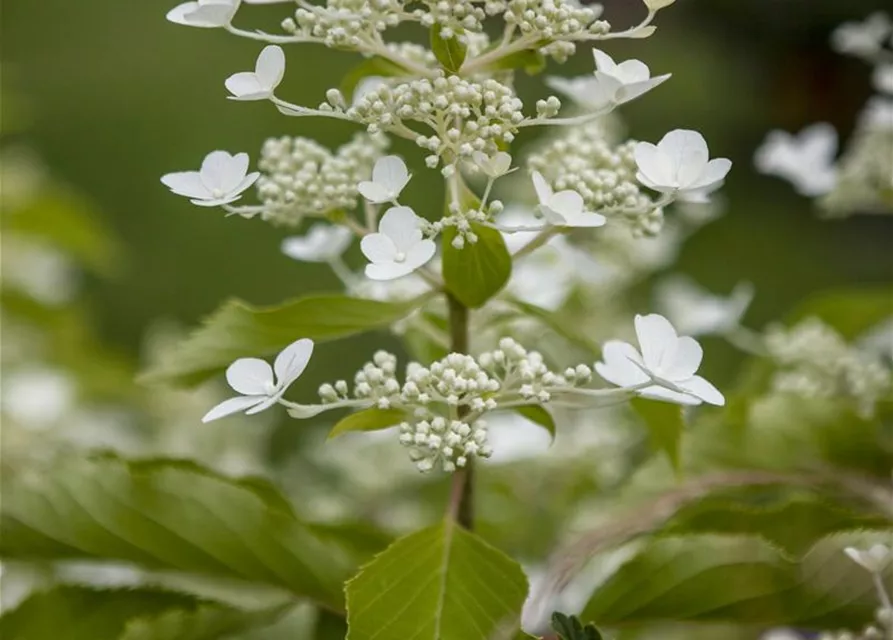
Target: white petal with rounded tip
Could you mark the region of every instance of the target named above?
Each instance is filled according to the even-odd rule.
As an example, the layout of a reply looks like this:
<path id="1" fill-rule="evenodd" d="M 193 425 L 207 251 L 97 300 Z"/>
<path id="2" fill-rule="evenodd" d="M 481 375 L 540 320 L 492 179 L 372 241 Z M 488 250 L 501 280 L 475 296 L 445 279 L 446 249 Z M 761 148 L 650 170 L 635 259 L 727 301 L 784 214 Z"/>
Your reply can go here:
<path id="1" fill-rule="evenodd" d="M 668 355 L 675 351 L 678 337 L 675 330 L 666 318 L 658 314 L 651 314 L 647 315 L 635 315 L 635 326 L 638 339 L 641 348 L 644 365 L 653 372 L 662 371 L 661 367 Z"/>
<path id="2" fill-rule="evenodd" d="M 298 378 L 304 371 L 312 355 L 314 347 L 313 341 L 305 338 L 297 340 L 286 347 L 278 354 L 274 362 L 274 369 L 277 379 L 277 387 L 283 390 Z"/>
<path id="3" fill-rule="evenodd" d="M 381 263 L 384 264 L 393 262 L 395 256 L 397 252 L 397 248 L 393 241 L 387 236 L 381 233 L 374 233 L 361 238 L 361 250 L 365 257 L 375 264 Z"/>
<path id="4" fill-rule="evenodd" d="M 239 72 L 228 77 L 225 81 L 225 87 L 232 94 L 229 98 L 235 100 L 241 100 L 245 101 L 266 99 L 269 95 L 269 91 L 263 86 L 255 73 L 249 72 Z"/>
<path id="5" fill-rule="evenodd" d="M 617 65 L 615 71 L 608 75 L 613 75 L 619 79 L 625 85 L 647 81 L 650 79 L 650 70 L 646 64 L 636 59 L 632 59 L 621 62 Z"/>
<path id="6" fill-rule="evenodd" d="M 407 167 L 403 161 L 399 156 L 391 155 L 379 158 L 376 162 L 373 168 L 372 181 L 383 186 L 389 191 L 393 193 L 396 198 L 406 185 L 410 178 Z"/>
<path id="7" fill-rule="evenodd" d="M 255 73 L 261 86 L 271 92 L 279 85 L 284 75 L 285 67 L 285 55 L 283 49 L 277 45 L 269 45 L 262 50 L 257 59 L 255 69 Z"/>
<path id="8" fill-rule="evenodd" d="M 217 28 L 222 27 L 230 23 L 235 12 L 233 5 L 224 2 L 220 3 L 205 3 L 199 2 L 199 6 L 194 11 L 185 13 L 184 18 L 186 22 L 182 23 L 191 26 L 206 28 Z"/>
<path id="9" fill-rule="evenodd" d="M 531 175 L 532 182 L 540 204 L 547 205 L 553 194 L 554 193 L 551 187 L 542 175 L 538 171 L 534 171 Z"/>
<path id="10" fill-rule="evenodd" d="M 372 280 L 383 281 L 392 280 L 409 274 L 414 270 L 405 263 L 385 262 L 386 263 L 370 264 L 366 265 L 365 270 L 365 275 Z"/>
<path id="11" fill-rule="evenodd" d="M 175 194 L 191 198 L 203 199 L 210 198 L 211 194 L 207 189 L 201 180 L 199 172 L 193 171 L 169 173 L 161 177 L 161 182 L 171 190 Z"/>
<path id="12" fill-rule="evenodd" d="M 691 337 L 685 336 L 677 340 L 672 360 L 663 367 L 663 372 L 667 379 L 674 381 L 686 380 L 692 377 L 697 371 L 701 363 L 703 356 L 703 350 L 699 343 Z"/>
<path id="13" fill-rule="evenodd" d="M 713 385 L 701 376 L 694 376 L 687 381 L 675 383 L 681 388 L 693 394 L 707 403 L 719 406 L 725 405 L 725 399 L 722 393 Z"/>
<path id="14" fill-rule="evenodd" d="M 619 386 L 626 387 L 633 386 L 647 382 L 650 378 L 634 362 L 642 362 L 641 356 L 634 346 L 626 342 L 611 340 L 604 344 L 602 350 L 603 361 L 595 363 L 595 370 L 602 378 Z"/>
<path id="15" fill-rule="evenodd" d="M 702 403 L 701 399 L 687 394 L 678 392 L 656 385 L 651 387 L 647 387 L 637 392 L 640 396 L 651 399 L 670 402 L 683 405 L 697 406 Z"/>
<path id="16" fill-rule="evenodd" d="M 205 423 L 237 413 L 247 410 L 265 401 L 265 397 L 261 396 L 238 396 L 224 401 L 214 407 L 204 415 L 201 421 Z"/>
<path id="17" fill-rule="evenodd" d="M 701 134 L 695 131 L 678 129 L 670 132 L 658 143 L 658 148 L 668 156 L 674 169 L 675 179 L 672 184 L 684 188 L 692 185 L 703 172 L 709 157 L 706 142 Z"/>
<path id="18" fill-rule="evenodd" d="M 592 51 L 596 68 L 603 73 L 616 76 L 617 74 L 617 66 L 612 58 L 606 53 L 600 50 L 594 48 Z"/>
<path id="19" fill-rule="evenodd" d="M 192 13 L 198 9 L 198 2 L 188 2 L 178 5 L 166 13 L 166 19 L 175 23 L 187 26 L 196 26 L 186 20 L 186 15 Z"/>
<path id="20" fill-rule="evenodd" d="M 671 184 L 673 177 L 673 166 L 668 156 L 655 145 L 647 142 L 639 142 L 634 148 L 634 156 L 640 175 L 636 177 L 647 186 L 652 187 Z"/>
<path id="21" fill-rule="evenodd" d="M 267 362 L 258 358 L 240 358 L 233 362 L 226 370 L 226 378 L 230 386 L 236 391 L 245 395 L 261 395 L 266 396 L 274 383 L 273 370 Z"/>
<path id="22" fill-rule="evenodd" d="M 566 220 L 579 215 L 584 209 L 584 202 L 582 196 L 574 190 L 566 190 L 554 194 L 548 201 L 547 206 Z"/>
<path id="23" fill-rule="evenodd" d="M 246 177 L 247 172 L 250 160 L 247 153 L 242 152 L 233 155 L 227 163 L 221 167 L 221 172 L 220 181 L 222 189 L 228 193 L 235 191 Z"/>
<path id="24" fill-rule="evenodd" d="M 716 158 L 708 162 L 704 168 L 701 174 L 693 183 L 689 185 L 690 189 L 698 189 L 708 191 L 713 190 L 722 183 L 730 170 L 732 165 L 731 160 L 724 158 Z"/>
<path id="25" fill-rule="evenodd" d="M 203 161 L 199 172 L 202 181 L 209 190 L 224 189 L 223 179 L 226 173 L 227 169 L 233 158 L 227 151 L 216 150 L 207 154 Z"/>
<path id="26" fill-rule="evenodd" d="M 423 235 L 419 226 L 420 220 L 411 208 L 403 206 L 390 207 L 383 216 L 379 224 L 379 232 L 384 234 L 391 239 L 399 252 L 405 252 L 421 241 Z"/>
<path id="27" fill-rule="evenodd" d="M 426 239 L 420 241 L 408 250 L 406 254 L 405 264 L 414 270 L 424 265 L 433 258 L 436 251 L 436 245 L 432 240 Z"/>
<path id="28" fill-rule="evenodd" d="M 372 203 L 379 204 L 387 202 L 391 200 L 391 194 L 387 188 L 375 182 L 369 181 L 364 181 L 357 184 L 357 189 L 362 196 Z"/>

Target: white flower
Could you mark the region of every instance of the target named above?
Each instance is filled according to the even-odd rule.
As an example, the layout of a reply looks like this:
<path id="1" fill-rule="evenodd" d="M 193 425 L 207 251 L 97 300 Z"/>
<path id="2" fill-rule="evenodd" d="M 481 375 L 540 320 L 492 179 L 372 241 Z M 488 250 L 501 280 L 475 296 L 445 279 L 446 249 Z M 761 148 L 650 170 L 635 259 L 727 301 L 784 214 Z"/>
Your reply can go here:
<path id="1" fill-rule="evenodd" d="M 249 158 L 245 152 L 232 155 L 225 151 L 213 151 L 206 156 L 199 171 L 178 172 L 167 174 L 161 178 L 161 182 L 176 194 L 188 197 L 193 204 L 210 207 L 229 203 L 239 199 L 242 193 L 252 185 L 261 175 L 257 172 L 247 174 Z"/>
<path id="2" fill-rule="evenodd" d="M 790 181 L 799 193 L 806 196 L 816 196 L 831 192 L 838 178 L 834 161 L 838 145 L 838 135 L 833 126 L 827 123 L 818 123 L 804 128 L 797 136 L 777 130 L 770 133 L 757 151 L 754 160 L 757 170 L 765 174 L 775 175 Z"/>
<path id="3" fill-rule="evenodd" d="M 281 247 L 282 252 L 287 256 L 296 260 L 311 262 L 328 262 L 341 256 L 350 245 L 353 237 L 352 232 L 346 227 L 320 223 L 316 223 L 309 229 L 308 233 L 302 236 L 291 236 L 283 240 Z"/>
<path id="4" fill-rule="evenodd" d="M 226 79 L 225 86 L 233 94 L 229 99 L 246 101 L 270 99 L 283 77 L 285 69 L 285 57 L 282 48 L 276 45 L 269 45 L 262 50 L 256 61 L 254 72 L 239 72 Z"/>
<path id="5" fill-rule="evenodd" d="M 218 28 L 228 26 L 231 22 L 238 9 L 241 0 L 200 0 L 191 2 L 182 3 L 169 11 L 166 16 L 167 20 L 181 25 L 205 28 Z"/>
<path id="6" fill-rule="evenodd" d="M 553 77 L 547 79 L 547 85 L 569 96 L 576 102 L 596 108 L 601 108 L 610 104 L 619 105 L 632 100 L 640 96 L 668 79 L 671 73 L 651 78 L 650 69 L 643 62 L 633 59 L 616 64 L 608 54 L 593 48 L 593 54 L 597 70 L 592 75 L 569 79 Z"/>
<path id="7" fill-rule="evenodd" d="M 555 193 L 542 175 L 535 170 L 532 174 L 532 180 L 539 202 L 541 212 L 548 222 L 557 226 L 584 227 L 596 227 L 603 226 L 607 221 L 603 215 L 585 210 L 583 198 L 580 194 L 572 190 L 566 190 Z"/>
<path id="8" fill-rule="evenodd" d="M 851 547 L 844 548 L 845 553 L 855 562 L 867 570 L 872 573 L 879 574 L 884 571 L 889 563 L 893 562 L 893 549 L 883 544 L 875 544 L 869 549 L 865 550 L 861 550 Z"/>
<path id="9" fill-rule="evenodd" d="M 880 50 L 884 39 L 888 37 L 893 29 L 893 25 L 887 15 L 882 12 L 875 12 L 869 16 L 862 22 L 847 22 L 839 26 L 832 34 L 832 46 L 837 52 L 869 57 L 872 56 Z"/>
<path id="10" fill-rule="evenodd" d="M 202 419 L 204 423 L 244 411 L 248 415 L 260 412 L 278 403 L 289 386 L 303 373 L 312 355 L 314 344 L 311 339 L 299 339 L 286 347 L 277 355 L 272 368 L 266 361 L 256 358 L 240 358 L 233 362 L 226 371 L 226 377 L 229 384 L 234 390 L 243 395 L 228 399 L 211 409 Z"/>
<path id="11" fill-rule="evenodd" d="M 364 268 L 366 276 L 373 280 L 391 280 L 408 274 L 427 263 L 434 255 L 436 248 L 435 243 L 428 239 L 423 239 L 420 227 L 420 220 L 410 207 L 398 206 L 389 208 L 382 218 L 379 225 L 379 232 L 365 236 L 361 241 L 362 253 L 372 262 Z"/>
<path id="12" fill-rule="evenodd" d="M 395 202 L 409 181 L 411 177 L 404 162 L 400 157 L 391 155 L 379 158 L 373 167 L 372 180 L 360 182 L 357 186 L 359 192 L 369 201 L 376 204 L 388 202 Z"/>
<path id="13" fill-rule="evenodd" d="M 893 131 L 893 99 L 878 96 L 874 96 L 868 102 L 859 116 L 859 123 L 862 127 L 884 131 Z"/>
<path id="14" fill-rule="evenodd" d="M 474 162 L 489 178 L 496 179 L 510 172 L 512 159 L 510 154 L 500 151 L 490 156 L 481 151 L 476 151 L 471 155 Z"/>
<path id="15" fill-rule="evenodd" d="M 641 353 L 631 344 L 620 341 L 607 341 L 602 350 L 603 361 L 595 364 L 596 371 L 606 380 L 622 387 L 634 387 L 651 382 L 655 384 L 636 390 L 643 397 L 688 405 L 697 405 L 703 402 L 722 406 L 725 402 L 723 395 L 710 383 L 702 377 L 695 375 L 701 363 L 703 352 L 697 341 L 690 337 L 680 337 L 667 319 L 657 314 L 636 315 L 635 326 Z"/>
<path id="16" fill-rule="evenodd" d="M 748 283 L 739 283 L 728 297 L 716 296 L 699 287 L 689 279 L 681 277 L 671 277 L 660 283 L 657 289 L 657 296 L 659 305 L 676 328 L 684 334 L 693 336 L 726 333 L 739 326 L 742 318 L 753 298 L 753 287 Z"/>
<path id="17" fill-rule="evenodd" d="M 874 70 L 872 76 L 873 83 L 876 90 L 889 95 L 893 95 L 893 63 L 888 63 L 877 65 Z"/>
<path id="18" fill-rule="evenodd" d="M 643 185 L 659 192 L 674 194 L 682 200 L 704 200 L 707 195 L 721 186 L 731 166 L 731 161 L 725 158 L 719 158 L 708 161 L 709 155 L 707 144 L 702 135 L 695 131 L 677 129 L 666 134 L 657 145 L 640 141 L 633 150 L 638 169 L 637 178 Z"/>

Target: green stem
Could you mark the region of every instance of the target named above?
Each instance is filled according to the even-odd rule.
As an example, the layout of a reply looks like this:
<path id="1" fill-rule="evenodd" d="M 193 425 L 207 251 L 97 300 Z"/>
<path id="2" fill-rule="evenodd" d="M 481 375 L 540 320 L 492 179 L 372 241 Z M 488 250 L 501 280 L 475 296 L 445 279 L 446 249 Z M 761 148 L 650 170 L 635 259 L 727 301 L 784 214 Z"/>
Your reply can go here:
<path id="1" fill-rule="evenodd" d="M 473 530 L 474 518 L 474 473 L 473 460 L 469 459 L 465 467 L 457 470 L 453 473 L 449 513 L 460 525 L 469 530 Z M 452 352 L 467 354 L 469 350 L 469 308 L 452 295 L 447 293 L 449 313 L 450 347 Z M 460 419 L 468 413 L 468 407 L 460 406 L 457 414 Z"/>

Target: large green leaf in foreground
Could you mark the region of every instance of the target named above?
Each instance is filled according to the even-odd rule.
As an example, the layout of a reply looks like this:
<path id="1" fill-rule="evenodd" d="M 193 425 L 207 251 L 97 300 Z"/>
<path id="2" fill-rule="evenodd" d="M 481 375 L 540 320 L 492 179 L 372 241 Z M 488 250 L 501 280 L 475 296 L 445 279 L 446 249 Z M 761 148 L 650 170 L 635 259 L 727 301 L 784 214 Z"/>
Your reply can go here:
<path id="1" fill-rule="evenodd" d="M 417 532 L 397 541 L 367 565 L 347 585 L 349 640 L 404 640 L 409 637 L 418 640 L 490 640 L 508 632 L 518 621 L 523 603 L 527 595 L 527 580 L 518 564 L 476 536 L 450 521 Z"/>

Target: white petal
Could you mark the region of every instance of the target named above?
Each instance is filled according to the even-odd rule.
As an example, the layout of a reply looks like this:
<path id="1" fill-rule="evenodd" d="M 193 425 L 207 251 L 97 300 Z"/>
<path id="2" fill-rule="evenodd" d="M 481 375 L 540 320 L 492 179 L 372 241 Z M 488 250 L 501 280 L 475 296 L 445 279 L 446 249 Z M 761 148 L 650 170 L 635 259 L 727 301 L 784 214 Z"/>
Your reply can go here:
<path id="1" fill-rule="evenodd" d="M 690 380 L 675 383 L 681 388 L 693 394 L 707 403 L 719 406 L 725 405 L 725 399 L 722 393 L 713 385 L 701 376 L 693 376 Z"/>
<path id="2" fill-rule="evenodd" d="M 684 393 L 681 393 L 656 385 L 651 387 L 647 387 L 637 392 L 640 396 L 651 399 L 675 403 L 675 404 L 695 406 L 701 404 L 702 401 L 698 398 Z"/>
<path id="3" fill-rule="evenodd" d="M 255 69 L 255 73 L 261 85 L 271 92 L 279 85 L 284 75 L 285 67 L 285 57 L 283 49 L 276 45 L 269 45 L 262 50 L 257 59 Z"/>
<path id="4" fill-rule="evenodd" d="M 678 338 L 675 330 L 667 319 L 658 314 L 635 315 L 635 327 L 645 366 L 654 373 L 665 373 L 665 368 L 672 360 Z"/>
<path id="5" fill-rule="evenodd" d="M 412 272 L 412 268 L 408 267 L 406 263 L 386 262 L 381 263 L 371 264 L 366 265 L 365 272 L 366 277 L 372 280 L 381 281 L 393 280 L 401 277 L 407 275 Z"/>
<path id="6" fill-rule="evenodd" d="M 379 158 L 376 162 L 373 168 L 372 181 L 382 186 L 388 191 L 392 193 L 392 198 L 396 198 L 407 184 L 410 178 L 406 165 L 399 156 L 391 155 Z"/>
<path id="7" fill-rule="evenodd" d="M 406 252 L 405 264 L 413 270 L 417 269 L 425 264 L 433 258 L 436 251 L 436 245 L 432 240 L 426 239 L 417 243 Z"/>
<path id="8" fill-rule="evenodd" d="M 366 236 L 361 239 L 361 251 L 373 264 L 393 262 L 397 251 L 397 247 L 389 237 L 382 233 L 374 233 Z"/>
<path id="9" fill-rule="evenodd" d="M 213 3 L 205 4 L 199 1 L 199 5 L 193 12 L 188 12 L 184 15 L 185 23 L 191 26 L 207 28 L 213 28 L 222 27 L 230 23 L 235 12 L 235 8 L 231 4 L 225 3 Z"/>
<path id="10" fill-rule="evenodd" d="M 256 358 L 240 358 L 235 361 L 227 368 L 226 375 L 227 381 L 234 390 L 245 395 L 267 395 L 274 384 L 273 371 L 269 364 L 264 360 Z"/>
<path id="11" fill-rule="evenodd" d="M 224 177 L 227 175 L 229 166 L 234 158 L 226 151 L 218 150 L 208 153 L 201 164 L 200 175 L 202 181 L 208 189 L 212 191 L 216 189 L 223 190 Z"/>
<path id="12" fill-rule="evenodd" d="M 231 195 L 240 194 L 250 187 L 257 181 L 260 176 L 260 172 L 252 172 L 244 177 L 231 191 Z"/>
<path id="13" fill-rule="evenodd" d="M 185 16 L 195 11 L 198 7 L 198 2 L 187 2 L 179 5 L 170 10 L 166 15 L 166 19 L 175 23 L 187 26 L 195 26 L 186 20 Z"/>
<path id="14" fill-rule="evenodd" d="M 245 411 L 246 415 L 253 415 L 263 411 L 278 403 L 279 400 L 282 394 L 281 392 L 270 397 L 266 397 L 258 404 Z"/>
<path id="15" fill-rule="evenodd" d="M 375 182 L 369 181 L 364 181 L 357 184 L 357 189 L 362 196 L 372 203 L 378 204 L 387 202 L 391 200 L 391 194 L 387 188 Z"/>
<path id="16" fill-rule="evenodd" d="M 603 215 L 595 212 L 583 211 L 566 220 L 567 226 L 577 227 L 592 228 L 604 226 L 607 222 L 607 218 Z"/>
<path id="17" fill-rule="evenodd" d="M 593 49 L 592 51 L 596 67 L 600 71 L 606 74 L 616 76 L 617 66 L 612 58 L 606 53 L 597 49 Z"/>
<path id="18" fill-rule="evenodd" d="M 645 63 L 636 59 L 632 59 L 621 62 L 617 66 L 615 72 L 610 74 L 620 79 L 624 85 L 629 85 L 648 81 L 650 77 L 650 69 Z"/>
<path id="19" fill-rule="evenodd" d="M 185 197 L 202 199 L 211 197 L 211 193 L 207 189 L 201 181 L 199 172 L 193 171 L 166 174 L 160 181 L 174 193 Z"/>
<path id="20" fill-rule="evenodd" d="M 240 194 L 229 194 L 219 198 L 199 199 L 193 199 L 189 201 L 197 206 L 210 207 L 214 207 L 219 206 L 233 202 L 241 198 Z"/>
<path id="21" fill-rule="evenodd" d="M 674 182 L 673 167 L 669 157 L 656 145 L 646 142 L 638 142 L 634 148 L 634 156 L 639 172 L 636 178 L 645 185 L 653 188 L 657 186 L 672 186 Z"/>
<path id="22" fill-rule="evenodd" d="M 420 228 L 420 220 L 411 208 L 403 206 L 389 208 L 383 216 L 379 224 L 379 232 L 384 234 L 392 240 L 398 252 L 407 252 L 415 245 L 421 241 L 423 235 Z"/>
<path id="23" fill-rule="evenodd" d="M 584 208 L 584 202 L 582 196 L 574 190 L 564 190 L 553 195 L 546 204 L 547 207 L 566 219 L 574 217 L 583 212 Z"/>
<path id="24" fill-rule="evenodd" d="M 613 340 L 605 343 L 602 348 L 602 355 L 603 361 L 595 363 L 595 369 L 600 376 L 606 380 L 622 387 L 634 386 L 648 381 L 649 377 L 634 362 L 642 362 L 641 356 L 634 346 L 625 342 Z"/>
<path id="25" fill-rule="evenodd" d="M 540 204 L 547 204 L 553 195 L 553 191 L 551 187 L 542 175 L 537 171 L 533 171 L 531 175 L 532 182 Z"/>
<path id="26" fill-rule="evenodd" d="M 225 81 L 225 86 L 232 95 L 232 99 L 243 100 L 258 100 L 265 99 L 269 96 L 269 92 L 261 83 L 255 73 L 249 72 L 239 72 L 228 77 Z"/>
<path id="27" fill-rule="evenodd" d="M 250 161 L 248 154 L 243 152 L 233 155 L 228 163 L 222 167 L 221 182 L 221 188 L 227 193 L 235 192 L 239 189 L 246 177 Z M 252 183 L 249 183 L 245 188 Z"/>
<path id="28" fill-rule="evenodd" d="M 811 125 L 803 129 L 799 135 L 803 153 L 806 157 L 829 162 L 833 160 L 838 148 L 838 135 L 836 130 L 831 124 L 822 122 Z"/>
<path id="29" fill-rule="evenodd" d="M 274 362 L 274 369 L 277 380 L 277 388 L 283 391 L 303 373 L 313 353 L 314 343 L 309 339 L 299 339 L 286 347 L 278 354 Z"/>
<path id="30" fill-rule="evenodd" d="M 708 190 L 715 185 L 721 184 L 730 170 L 732 165 L 731 160 L 724 158 L 716 158 L 708 162 L 702 173 L 688 188 L 693 189 L 697 189 Z"/>
<path id="31" fill-rule="evenodd" d="M 249 409 L 265 401 L 265 396 L 238 396 L 224 401 L 214 407 L 203 416 L 202 422 L 205 423 Z"/>
<path id="32" fill-rule="evenodd" d="M 617 93 L 616 99 L 619 105 L 637 98 L 670 78 L 672 74 L 666 74 L 648 80 L 628 84 L 621 87 Z"/>
<path id="33" fill-rule="evenodd" d="M 668 157 L 673 168 L 674 184 L 684 188 L 691 186 L 703 172 L 708 161 L 709 154 L 706 142 L 701 134 L 696 131 L 690 130 L 677 129 L 668 133 L 658 144 L 658 148 Z"/>
<path id="34" fill-rule="evenodd" d="M 667 379 L 673 381 L 686 380 L 692 377 L 697 371 L 701 363 L 703 356 L 703 350 L 699 343 L 691 337 L 686 336 L 678 339 L 673 356 L 672 362 L 667 363 L 663 372 Z"/>

